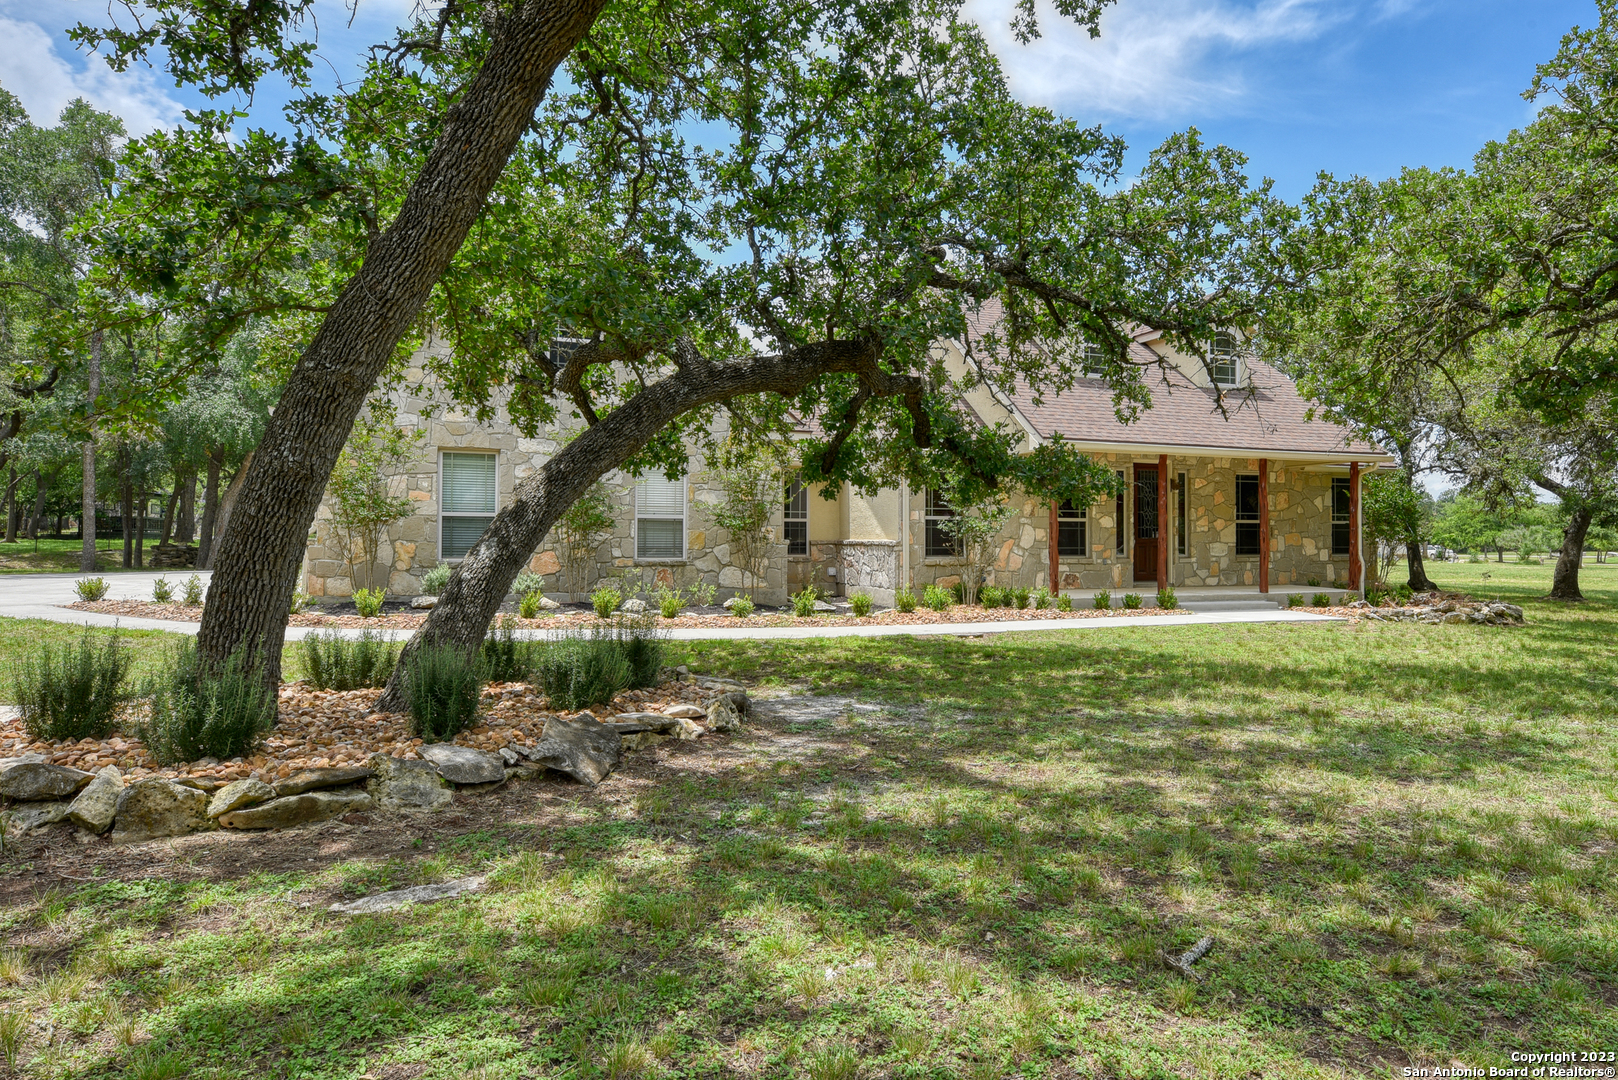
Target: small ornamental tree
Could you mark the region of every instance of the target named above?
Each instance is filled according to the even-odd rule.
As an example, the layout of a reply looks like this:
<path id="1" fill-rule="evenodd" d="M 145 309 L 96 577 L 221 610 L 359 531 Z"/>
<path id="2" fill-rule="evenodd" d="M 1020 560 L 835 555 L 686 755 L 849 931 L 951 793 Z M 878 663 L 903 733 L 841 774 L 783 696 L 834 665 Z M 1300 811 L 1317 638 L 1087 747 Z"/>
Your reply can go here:
<path id="1" fill-rule="evenodd" d="M 722 500 L 711 510 L 715 524 L 726 531 L 734 565 L 743 571 L 741 593 L 751 598 L 754 589 L 765 584 L 770 558 L 778 539 L 768 523 L 781 502 L 788 471 L 783 446 L 732 438 L 720 445 L 712 456 L 710 474 L 719 486 Z"/>
<path id="2" fill-rule="evenodd" d="M 554 529 L 562 577 L 570 597 L 587 591 L 593 582 L 593 572 L 596 566 L 596 550 L 602 541 L 611 534 L 615 524 L 611 489 L 599 480 L 589 488 L 560 516 Z"/>
<path id="3" fill-rule="evenodd" d="M 412 457 L 412 432 L 395 426 L 382 410 L 374 408 L 358 420 L 334 468 L 327 489 L 332 501 L 333 526 L 343 538 L 355 590 L 375 588 L 374 575 L 386 529 L 410 514 L 413 504 L 407 497 L 393 495 L 392 475 Z"/>
<path id="4" fill-rule="evenodd" d="M 960 552 L 963 602 L 968 605 L 975 605 L 995 549 L 995 542 L 1001 530 L 1014 513 L 1012 507 L 996 495 L 991 494 L 965 506 L 957 505 L 955 514 L 940 524 L 940 530 L 953 537 Z"/>

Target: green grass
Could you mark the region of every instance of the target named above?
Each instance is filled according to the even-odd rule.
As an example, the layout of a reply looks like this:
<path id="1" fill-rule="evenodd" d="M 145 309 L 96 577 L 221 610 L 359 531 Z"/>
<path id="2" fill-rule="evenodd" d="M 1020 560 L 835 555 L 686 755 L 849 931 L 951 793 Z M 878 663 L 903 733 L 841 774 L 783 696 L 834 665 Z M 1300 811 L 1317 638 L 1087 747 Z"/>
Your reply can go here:
<path id="1" fill-rule="evenodd" d="M 1428 568 L 1443 583 L 1525 603 L 1527 627 L 1314 624 L 1102 630 L 980 637 L 670 644 L 670 662 L 869 702 L 734 740 L 711 772 L 674 767 L 533 807 L 532 816 L 384 860 L 357 851 L 331 866 L 194 880 L 88 883 L 0 911 L 0 936 L 27 950 L 20 982 L 0 964 L 0 1007 L 52 1022 L 58 1042 L 35 1072 L 68 1077 L 162 1075 L 165 1061 L 210 1077 L 480 1076 L 1195 1077 L 1394 1075 L 1403 1065 L 1505 1065 L 1512 1050 L 1618 1047 L 1618 567 L 1589 567 L 1581 607 L 1541 603 L 1551 567 L 1458 565 Z M 345 922 L 283 901 L 315 888 L 353 895 L 476 871 L 494 874 L 491 892 L 455 903 Z M 1161 966 L 1159 950 L 1182 950 L 1206 932 L 1218 940 L 1192 984 Z"/>
<path id="2" fill-rule="evenodd" d="M 14 573 L 79 572 L 82 541 L 75 538 L 58 539 L 43 537 L 36 541 L 20 539 L 12 543 L 0 542 L 0 574 Z M 122 539 L 97 539 L 98 573 L 121 570 Z M 155 546 L 155 541 L 148 541 L 148 551 Z"/>
<path id="3" fill-rule="evenodd" d="M 83 626 L 43 620 L 0 617 L 0 703 L 13 703 L 10 672 L 15 661 L 24 656 L 35 656 L 41 643 L 48 642 L 58 650 L 78 644 L 83 634 Z M 163 647 L 174 640 L 174 635 L 163 631 L 128 629 L 119 629 L 115 632 L 127 641 L 135 651 L 136 661 L 130 677 L 131 684 L 138 684 L 144 675 L 155 670 Z M 91 631 L 97 642 L 116 631 L 95 629 Z"/>

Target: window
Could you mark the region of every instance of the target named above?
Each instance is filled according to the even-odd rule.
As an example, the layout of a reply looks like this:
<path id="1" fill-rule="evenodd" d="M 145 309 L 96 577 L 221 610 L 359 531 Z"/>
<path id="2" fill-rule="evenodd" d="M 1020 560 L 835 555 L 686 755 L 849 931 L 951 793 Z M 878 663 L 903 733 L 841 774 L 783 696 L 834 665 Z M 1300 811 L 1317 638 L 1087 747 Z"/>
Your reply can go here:
<path id="1" fill-rule="evenodd" d="M 444 559 L 461 559 L 471 550 L 493 519 L 497 511 L 497 455 L 490 453 L 456 452 L 445 451 L 441 454 L 440 557 Z"/>
<path id="2" fill-rule="evenodd" d="M 636 558 L 644 560 L 677 560 L 685 557 L 685 507 L 686 483 L 684 478 L 669 480 L 660 476 L 643 479 L 636 487 Z"/>
<path id="3" fill-rule="evenodd" d="M 1104 373 L 1106 362 L 1106 356 L 1104 348 L 1100 345 L 1092 342 L 1086 342 L 1083 349 L 1083 373 L 1086 378 L 1102 378 Z"/>
<path id="4" fill-rule="evenodd" d="M 808 504 L 807 493 L 799 478 L 795 477 L 786 484 L 784 512 L 784 536 L 789 556 L 808 556 L 807 528 L 808 522 L 807 508 Z"/>
<path id="5" fill-rule="evenodd" d="M 1185 472 L 1179 472 L 1175 480 L 1176 498 L 1175 529 L 1177 554 L 1182 557 L 1187 555 L 1188 549 L 1186 515 L 1186 476 Z"/>
<path id="6" fill-rule="evenodd" d="M 941 527 L 943 523 L 954 517 L 955 512 L 943 495 L 930 489 L 927 493 L 925 515 L 925 553 L 927 557 L 959 557 L 961 553 L 959 537 Z"/>
<path id="7" fill-rule="evenodd" d="M 1127 548 L 1125 524 L 1125 474 L 1123 470 L 1117 470 L 1116 475 L 1118 486 L 1115 502 L 1116 543 L 1115 548 L 1117 554 L 1122 557 L 1126 552 Z"/>
<path id="8" fill-rule="evenodd" d="M 1346 556 L 1350 554 L 1351 544 L 1350 526 L 1351 506 L 1350 482 L 1348 478 L 1331 478 L 1331 532 L 1332 552 L 1333 556 Z"/>
<path id="9" fill-rule="evenodd" d="M 1082 557 L 1087 556 L 1087 506 L 1075 506 L 1070 499 L 1062 502 L 1058 510 L 1058 526 L 1057 547 L 1059 556 Z"/>
<path id="10" fill-rule="evenodd" d="M 1236 521 L 1236 556 L 1256 556 L 1260 554 L 1260 517 L 1259 478 L 1255 475 L 1237 475 L 1236 480 L 1235 517 Z"/>
<path id="11" fill-rule="evenodd" d="M 1221 331 L 1214 336 L 1209 358 L 1211 375 L 1214 383 L 1219 386 L 1236 386 L 1239 378 L 1239 350 L 1236 336 Z"/>

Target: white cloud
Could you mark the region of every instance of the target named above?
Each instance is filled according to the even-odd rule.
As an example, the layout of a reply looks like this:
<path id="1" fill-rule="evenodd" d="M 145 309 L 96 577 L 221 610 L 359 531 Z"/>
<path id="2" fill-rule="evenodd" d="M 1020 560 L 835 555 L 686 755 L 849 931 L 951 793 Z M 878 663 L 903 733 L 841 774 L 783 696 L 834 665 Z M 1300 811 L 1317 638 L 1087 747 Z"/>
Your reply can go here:
<path id="1" fill-rule="evenodd" d="M 112 71 L 99 57 L 74 55 L 69 60 L 59 52 L 53 34 L 37 23 L 0 16 L 0 40 L 6 44 L 0 51 L 0 84 L 20 99 L 35 124 L 53 126 L 62 110 L 74 99 L 82 97 L 101 110 L 120 116 L 131 135 L 143 134 L 179 121 L 182 106 L 159 86 L 151 70 L 133 65 L 123 73 Z M 64 49 L 70 48 L 65 38 L 61 38 Z"/>
<path id="2" fill-rule="evenodd" d="M 1352 15 L 1340 5 L 1328 6 L 1320 0 L 1258 0 L 1254 4 L 1221 0 L 1127 0 L 1106 11 L 1096 40 L 1042 5 L 1041 38 L 1026 47 L 1017 43 L 1010 32 L 1010 5 L 999 0 L 973 0 L 969 7 L 1004 66 L 1014 92 L 1028 101 L 1120 117 L 1159 120 L 1230 111 L 1251 93 L 1242 55 L 1275 44 L 1316 40 Z"/>

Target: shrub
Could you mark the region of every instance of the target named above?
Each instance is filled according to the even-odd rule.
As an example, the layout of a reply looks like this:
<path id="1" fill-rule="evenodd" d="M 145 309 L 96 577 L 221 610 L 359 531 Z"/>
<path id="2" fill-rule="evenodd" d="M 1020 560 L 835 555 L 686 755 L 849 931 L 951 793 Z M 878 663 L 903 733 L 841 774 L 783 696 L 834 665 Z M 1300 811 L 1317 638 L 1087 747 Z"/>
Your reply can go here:
<path id="1" fill-rule="evenodd" d="M 871 613 L 873 606 L 872 597 L 864 591 L 856 591 L 850 598 L 852 611 L 858 617 L 866 617 Z"/>
<path id="2" fill-rule="evenodd" d="M 657 606 L 662 617 L 669 619 L 677 618 L 685 605 L 685 599 L 680 591 L 665 586 L 660 588 L 656 595 Z"/>
<path id="3" fill-rule="evenodd" d="M 957 582 L 948 589 L 953 604 L 964 604 L 966 601 L 966 588 L 964 582 Z"/>
<path id="4" fill-rule="evenodd" d="M 153 584 L 153 592 L 152 599 L 154 603 L 163 604 L 169 603 L 173 600 L 174 594 L 173 586 L 167 581 L 166 576 L 158 578 Z"/>
<path id="5" fill-rule="evenodd" d="M 1027 609 L 1031 598 L 1031 590 L 1026 587 L 1017 587 L 1011 594 L 1014 601 L 1013 606 L 1019 610 Z"/>
<path id="6" fill-rule="evenodd" d="M 632 674 L 630 663 L 611 632 L 598 627 L 591 633 L 574 632 L 548 643 L 535 666 L 535 675 L 552 709 L 571 711 L 609 702 L 613 696 L 631 684 Z"/>
<path id="7" fill-rule="evenodd" d="M 1329 594 L 1322 592 L 1313 595 L 1313 606 L 1320 607 L 1327 607 L 1331 606 L 1331 598 Z"/>
<path id="8" fill-rule="evenodd" d="M 1094 608 L 1101 610 L 1107 610 L 1111 608 L 1111 602 L 1110 591 L 1102 589 L 1096 592 L 1094 596 Z"/>
<path id="9" fill-rule="evenodd" d="M 543 576 L 526 569 L 518 574 L 512 584 L 511 591 L 520 599 L 529 595 L 543 594 Z"/>
<path id="10" fill-rule="evenodd" d="M 437 596 L 441 594 L 447 583 L 451 574 L 451 569 L 447 563 L 439 563 L 428 570 L 421 579 L 421 587 L 425 595 Z"/>
<path id="11" fill-rule="evenodd" d="M 148 683 L 144 693 L 150 705 L 148 718 L 136 730 L 150 753 L 162 764 L 174 764 L 209 757 L 225 760 L 249 753 L 276 721 L 277 701 L 274 691 L 266 685 L 255 656 L 238 649 L 219 670 L 212 670 L 200 658 L 194 640 L 188 637 L 177 645 L 166 668 Z"/>
<path id="12" fill-rule="evenodd" d="M 909 613 L 915 611 L 917 604 L 917 598 L 912 587 L 907 584 L 898 589 L 895 594 L 895 608 L 902 613 Z"/>
<path id="13" fill-rule="evenodd" d="M 1159 608 L 1170 610 L 1178 607 L 1176 590 L 1171 586 L 1166 586 L 1156 592 L 1156 603 Z"/>
<path id="14" fill-rule="evenodd" d="M 629 668 L 629 688 L 636 689 L 654 686 L 658 683 L 664 659 L 664 640 L 656 629 L 654 621 L 649 615 L 619 618 L 610 633 Z"/>
<path id="15" fill-rule="evenodd" d="M 1065 612 L 1069 612 L 1073 610 L 1073 605 L 1072 598 L 1065 594 L 1055 597 L 1055 605 L 1057 610 Z"/>
<path id="16" fill-rule="evenodd" d="M 81 601 L 96 602 L 105 599 L 109 586 L 104 577 L 82 578 L 74 584 L 75 591 Z"/>
<path id="17" fill-rule="evenodd" d="M 790 596 L 795 617 L 808 617 L 814 615 L 819 595 L 813 586 L 806 586 L 803 590 Z"/>
<path id="18" fill-rule="evenodd" d="M 1318 576 L 1310 576 L 1306 579 L 1306 583 L 1310 588 L 1318 587 L 1323 583 Z"/>
<path id="19" fill-rule="evenodd" d="M 300 588 L 295 588 L 289 606 L 289 615 L 295 615 L 304 611 L 312 602 L 311 596 Z"/>
<path id="20" fill-rule="evenodd" d="M 516 638 L 516 622 L 507 615 L 500 619 L 496 630 L 483 641 L 479 656 L 482 680 L 493 682 L 507 682 L 528 681 L 535 665 L 538 643 Z"/>
<path id="21" fill-rule="evenodd" d="M 449 740 L 475 723 L 480 695 L 480 662 L 455 646 L 424 645 L 413 652 L 405 662 L 404 687 L 409 712 L 412 735 L 426 742 L 441 742 Z"/>
<path id="22" fill-rule="evenodd" d="M 1001 589 L 991 585 L 986 585 L 979 588 L 979 601 L 982 607 L 988 609 L 1000 606 L 1002 599 Z"/>
<path id="23" fill-rule="evenodd" d="M 750 617 L 755 612 L 755 607 L 752 601 L 746 597 L 736 597 L 730 609 L 732 615 L 742 618 Z"/>
<path id="24" fill-rule="evenodd" d="M 1033 591 L 1033 605 L 1036 610 L 1042 610 L 1048 607 L 1052 599 L 1052 594 L 1048 588 L 1041 586 Z"/>
<path id="25" fill-rule="evenodd" d="M 1123 605 L 1125 609 L 1134 610 L 1141 608 L 1142 604 L 1142 597 L 1138 594 L 1130 593 L 1126 593 L 1123 598 Z"/>
<path id="26" fill-rule="evenodd" d="M 380 613 L 385 596 L 384 590 L 379 589 L 359 589 L 354 591 L 352 598 L 360 617 L 369 618 L 375 617 Z"/>
<path id="27" fill-rule="evenodd" d="M 186 606 L 199 606 L 203 604 L 205 597 L 205 590 L 199 575 L 194 573 L 186 581 L 182 600 Z"/>
<path id="28" fill-rule="evenodd" d="M 688 587 L 687 592 L 693 605 L 703 607 L 710 607 L 714 605 L 718 589 L 716 585 L 707 582 L 699 581 Z"/>
<path id="29" fill-rule="evenodd" d="M 366 630 L 356 639 L 345 638 L 335 631 L 306 636 L 300 643 L 305 681 L 316 689 L 344 691 L 367 687 L 382 687 L 392 674 L 399 653 L 392 639 L 372 630 Z"/>
<path id="30" fill-rule="evenodd" d="M 1304 606 L 1305 598 L 1302 594 L 1288 594 L 1287 599 L 1287 606 L 1290 608 Z"/>
<path id="31" fill-rule="evenodd" d="M 89 626 L 84 627 L 78 643 L 65 645 L 59 652 L 46 638 L 27 651 L 11 668 L 11 694 L 18 706 L 25 729 L 36 739 L 56 741 L 106 736 L 113 728 L 118 711 L 130 697 L 125 684 L 133 662 L 131 652 L 117 636 L 111 634 L 98 644 Z"/>
<path id="32" fill-rule="evenodd" d="M 947 610 L 955 600 L 951 591 L 934 584 L 929 584 L 926 588 L 924 596 L 924 602 L 929 609 L 940 612 Z"/>
<path id="33" fill-rule="evenodd" d="M 518 608 L 520 617 L 524 619 L 533 619 L 537 617 L 541 608 L 542 593 L 536 591 L 521 594 Z"/>
<path id="34" fill-rule="evenodd" d="M 1402 583 L 1395 587 L 1393 591 L 1395 596 L 1400 603 L 1408 603 L 1413 599 L 1414 591 L 1408 583 Z"/>
<path id="35" fill-rule="evenodd" d="M 623 595 L 617 587 L 610 585 L 601 585 L 591 595 L 591 604 L 597 616 L 603 619 L 608 619 L 621 605 L 623 601 Z"/>

